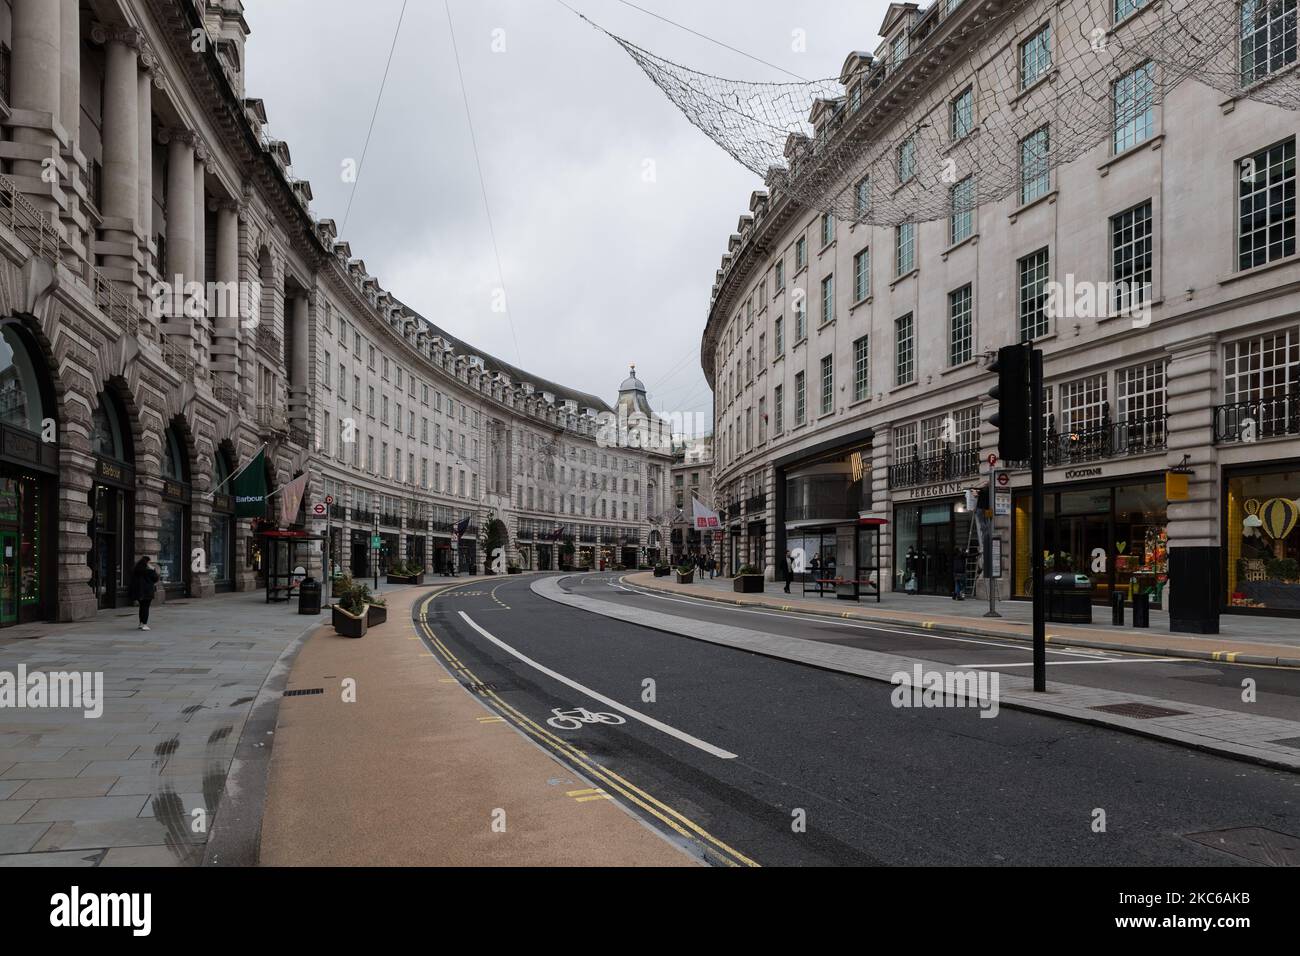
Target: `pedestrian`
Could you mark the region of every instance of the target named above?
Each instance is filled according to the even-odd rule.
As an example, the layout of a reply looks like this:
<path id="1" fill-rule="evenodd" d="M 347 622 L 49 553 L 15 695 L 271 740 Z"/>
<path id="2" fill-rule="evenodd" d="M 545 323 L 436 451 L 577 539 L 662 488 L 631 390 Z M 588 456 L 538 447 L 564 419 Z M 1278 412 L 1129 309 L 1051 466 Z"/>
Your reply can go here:
<path id="1" fill-rule="evenodd" d="M 159 573 L 150 566 L 150 557 L 144 556 L 138 560 L 132 571 L 129 587 L 129 596 L 137 601 L 139 608 L 139 630 L 146 631 L 151 630 L 148 624 L 150 607 L 156 593 L 156 586 L 159 580 Z"/>
<path id="2" fill-rule="evenodd" d="M 960 601 L 964 600 L 964 587 L 967 561 L 966 554 L 961 550 L 955 548 L 952 557 L 953 600 Z"/>
<path id="3" fill-rule="evenodd" d="M 794 575 L 794 562 L 791 550 L 785 551 L 784 566 L 784 593 L 790 593 Z"/>

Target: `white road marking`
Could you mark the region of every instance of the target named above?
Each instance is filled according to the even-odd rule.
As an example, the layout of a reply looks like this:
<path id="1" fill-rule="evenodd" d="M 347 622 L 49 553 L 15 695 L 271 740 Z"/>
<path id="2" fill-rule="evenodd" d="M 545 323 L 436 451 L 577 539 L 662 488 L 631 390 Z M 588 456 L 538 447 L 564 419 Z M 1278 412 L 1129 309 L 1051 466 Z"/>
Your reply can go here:
<path id="1" fill-rule="evenodd" d="M 1047 661 L 1046 665 L 1050 666 L 1124 663 L 1126 664 L 1141 663 L 1172 662 L 1187 663 L 1189 659 L 1183 658 L 1105 658 L 1093 660 L 1058 661 Z M 985 664 L 962 664 L 957 666 L 981 669 L 1008 667 L 1032 667 L 1034 662 L 1024 662 L 1022 663 Z"/>
<path id="2" fill-rule="evenodd" d="M 461 610 L 459 615 L 478 633 L 511 655 L 551 678 L 570 687 L 591 698 L 668 735 L 691 745 L 721 759 L 734 759 L 737 755 L 717 747 L 624 705 L 589 688 L 527 657 L 486 630 Z"/>
<path id="3" fill-rule="evenodd" d="M 932 638 L 938 640 L 987 646 L 1011 650 L 1023 651 L 1024 643 L 1010 644 L 964 637 L 944 636 L 925 629 L 906 630 L 913 625 L 899 625 L 892 627 L 878 627 L 836 619 L 805 615 L 798 611 L 790 612 L 772 612 L 737 606 L 723 607 L 716 602 L 703 599 L 678 599 L 659 594 L 652 591 L 631 586 L 633 593 L 656 598 L 674 603 L 709 606 L 717 610 L 734 611 L 773 617 L 789 618 L 795 615 L 807 623 L 820 623 L 905 636 Z M 1048 654 L 1090 658 L 1098 653 L 1047 647 Z"/>

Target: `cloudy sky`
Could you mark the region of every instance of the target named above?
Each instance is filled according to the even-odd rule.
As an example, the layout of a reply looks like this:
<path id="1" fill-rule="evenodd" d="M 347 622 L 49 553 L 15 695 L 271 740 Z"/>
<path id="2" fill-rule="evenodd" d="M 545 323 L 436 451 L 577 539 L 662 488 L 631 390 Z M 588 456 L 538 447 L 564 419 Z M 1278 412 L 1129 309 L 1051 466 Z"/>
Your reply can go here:
<path id="1" fill-rule="evenodd" d="M 360 159 L 403 0 L 244 0 L 249 26 L 247 94 L 265 99 L 272 134 L 290 143 L 294 175 L 312 181 L 315 215 L 332 218 L 380 284 L 448 331 L 536 374 L 610 399 L 633 362 L 658 411 L 711 413 L 711 395 L 699 367 L 699 345 L 714 273 L 751 191 L 763 184 L 687 122 L 620 48 L 553 0 L 449 0 L 507 297 L 509 317 L 492 309 L 498 273 L 443 0 L 408 0 L 385 91 L 357 183 L 344 182 L 344 162 Z M 850 49 L 874 49 L 886 0 L 635 0 L 639 6 L 806 78 L 835 76 Z M 777 71 L 614 0 L 565 0 L 602 26 L 666 58 L 716 75 L 755 80 L 790 79 Z M 806 32 L 806 51 L 792 50 L 794 30 Z M 647 159 L 653 162 L 654 182 L 646 182 Z"/>

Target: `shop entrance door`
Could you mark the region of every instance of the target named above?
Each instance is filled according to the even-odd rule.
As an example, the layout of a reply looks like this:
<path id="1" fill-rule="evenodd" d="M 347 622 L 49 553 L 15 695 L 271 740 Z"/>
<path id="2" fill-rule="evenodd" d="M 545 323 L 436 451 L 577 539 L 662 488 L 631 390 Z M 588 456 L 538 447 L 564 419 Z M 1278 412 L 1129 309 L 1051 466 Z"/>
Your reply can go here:
<path id="1" fill-rule="evenodd" d="M 1112 586 L 1113 560 L 1108 515 L 1063 515 L 1058 520 L 1058 541 L 1056 547 L 1056 569 L 1087 574 L 1094 580 L 1093 599 L 1104 602 L 1108 601 Z M 1093 572 L 1093 555 L 1098 549 L 1105 557 L 1105 571 Z M 1052 569 L 1052 563 L 1049 559 L 1048 568 Z M 1049 551 L 1052 544 L 1049 537 Z"/>
<path id="2" fill-rule="evenodd" d="M 0 628 L 18 623 L 19 597 L 19 551 L 17 534 L 12 531 L 0 531 Z"/>
<path id="3" fill-rule="evenodd" d="M 922 524 L 919 529 L 918 589 L 921 593 L 936 594 L 950 594 L 952 589 L 951 560 L 953 545 L 952 527 L 950 523 L 938 524 Z"/>

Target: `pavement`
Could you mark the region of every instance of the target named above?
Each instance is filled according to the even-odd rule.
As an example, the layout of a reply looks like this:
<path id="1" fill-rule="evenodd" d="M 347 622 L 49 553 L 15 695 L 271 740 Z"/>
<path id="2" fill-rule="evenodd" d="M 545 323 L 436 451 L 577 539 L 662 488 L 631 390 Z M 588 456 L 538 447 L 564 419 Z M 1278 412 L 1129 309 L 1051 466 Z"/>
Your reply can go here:
<path id="1" fill-rule="evenodd" d="M 0 866 L 168 866 L 201 864 L 213 835 L 221 832 L 241 765 L 239 748 L 265 750 L 269 738 L 248 739 L 259 701 L 265 706 L 277 670 L 283 671 L 304 636 L 326 619 L 324 615 L 298 615 L 296 604 L 266 604 L 263 592 L 240 592 L 199 600 L 171 600 L 152 608 L 150 631 L 138 631 L 135 608 L 102 611 L 88 622 L 20 625 L 0 632 L 0 671 L 16 676 L 21 665 L 29 674 L 74 671 L 103 675 L 103 715 L 88 718 L 84 708 L 0 708 Z M 244 790 L 256 790 L 256 780 L 248 778 Z"/>
<path id="2" fill-rule="evenodd" d="M 1177 699 L 1051 679 L 1047 693 L 1033 693 L 1031 678 L 1001 669 L 1015 664 L 975 664 L 962 661 L 961 668 L 1000 672 L 1000 706 L 1081 721 L 1158 739 L 1239 760 L 1290 771 L 1300 771 L 1300 716 L 1294 702 L 1295 688 L 1288 686 L 1284 718 L 1243 703 L 1242 684 L 1230 688 L 1240 707 L 1210 706 L 1191 702 L 1181 693 Z M 696 611 L 669 613 L 639 604 L 631 607 L 611 588 L 589 592 L 563 587 L 556 578 L 542 578 L 532 585 L 539 595 L 574 608 L 645 627 L 790 661 L 886 682 L 918 665 L 925 671 L 952 672 L 955 662 L 926 656 L 922 650 L 896 644 L 883 651 L 795 632 L 805 608 L 782 595 L 735 595 L 735 614 L 728 621 L 701 619 Z M 694 602 L 701 598 L 715 600 L 723 593 L 713 584 L 683 586 L 639 572 L 619 577 L 620 589 L 628 585 Z M 747 612 L 781 617 L 788 613 L 789 626 L 758 629 L 743 615 Z M 895 622 L 860 610 L 836 615 L 837 620 L 872 620 L 876 625 Z M 933 622 L 918 632 L 920 640 L 947 628 Z M 1254 669 L 1250 681 L 1267 684 L 1267 668 Z M 923 622 L 911 618 L 905 622 L 915 628 Z M 579 579 L 584 586 L 593 580 L 588 576 Z M 893 632 L 908 640 L 909 632 Z"/>
<path id="3" fill-rule="evenodd" d="M 311 636 L 294 662 L 275 732 L 268 797 L 261 827 L 260 864 L 274 866 L 626 866 L 691 866 L 698 862 L 612 800 L 600 782 L 556 761 L 540 743 L 486 706 L 473 674 L 439 658 L 418 629 L 423 604 L 445 588 L 416 588 L 390 598 L 388 621 L 355 641 L 323 628 Z M 494 608 L 498 577 L 453 584 L 458 594 L 479 596 Z"/>
<path id="4" fill-rule="evenodd" d="M 420 625 L 439 660 L 477 690 L 478 702 L 667 837 L 714 865 L 974 864 L 991 865 L 1265 865 L 1294 860 L 1300 845 L 1300 775 L 1152 737 L 1004 705 L 994 714 L 969 706 L 900 705 L 889 682 L 834 670 L 838 650 L 867 642 L 886 647 L 948 646 L 963 654 L 995 654 L 1014 663 L 1028 657 L 1022 644 L 873 628 L 697 601 L 666 621 L 640 617 L 652 603 L 676 608 L 679 598 L 634 593 L 615 574 L 574 574 L 507 580 L 490 588 L 446 588 L 430 601 Z M 1057 650 L 1055 672 L 1179 669 L 1200 679 L 1224 667 L 1292 677 L 1293 670 L 1189 661 L 1102 663 L 1112 655 Z M 726 645 L 717 638 L 735 635 L 753 641 L 774 635 L 739 620 L 821 631 L 821 641 L 790 639 L 793 645 L 822 654 L 817 664 L 795 662 L 749 644 Z M 888 653 L 900 668 L 927 663 L 949 671 L 940 651 Z M 1013 671 L 1002 676 L 1002 700 L 1021 694 Z M 535 592 L 551 591 L 592 602 L 583 608 Z M 678 633 L 697 617 L 698 637 Z"/>
<path id="5" fill-rule="evenodd" d="M 783 592 L 781 582 L 766 582 L 763 594 L 736 594 L 731 578 L 699 579 L 688 585 L 678 584 L 673 576 L 654 578 L 652 571 L 628 574 L 626 580 L 638 586 L 738 605 L 939 630 L 948 633 L 1028 641 L 1032 638 L 1032 604 L 1026 601 L 1001 601 L 996 605 L 1001 618 L 986 618 L 988 599 L 969 598 L 959 602 L 950 598 L 889 592 L 882 594 L 880 603 L 864 596 L 859 602 L 801 593 L 801 584 L 794 582 L 791 595 Z M 1219 635 L 1174 634 L 1169 631 L 1168 612 L 1151 610 L 1149 628 L 1047 624 L 1047 641 L 1071 646 L 1209 660 L 1300 668 L 1300 619 L 1239 614 L 1221 615 Z M 1108 607 L 1093 607 L 1094 622 L 1109 622 L 1111 612 Z M 1126 607 L 1126 620 L 1132 621 L 1132 606 Z"/>

